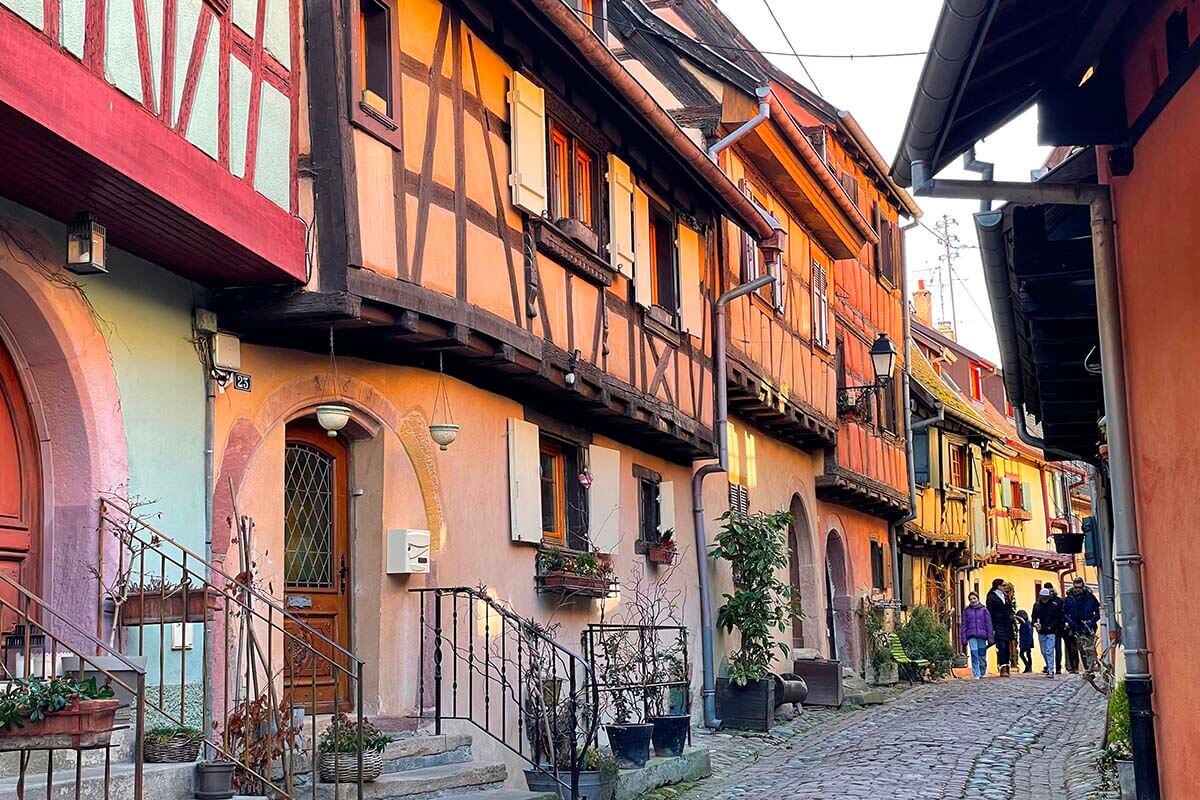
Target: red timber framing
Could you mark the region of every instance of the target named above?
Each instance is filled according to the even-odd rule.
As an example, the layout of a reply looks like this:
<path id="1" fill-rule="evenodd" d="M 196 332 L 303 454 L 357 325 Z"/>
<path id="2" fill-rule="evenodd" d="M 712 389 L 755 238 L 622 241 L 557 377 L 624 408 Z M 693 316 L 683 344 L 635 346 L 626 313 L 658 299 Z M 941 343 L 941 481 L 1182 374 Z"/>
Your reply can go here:
<path id="1" fill-rule="evenodd" d="M 109 83 L 105 76 L 106 0 L 86 0 L 82 59 L 60 44 L 60 0 L 44 0 L 44 30 L 38 30 L 6 8 L 0 7 L 0 123 L 6 132 L 9 166 L 0 177 L 0 193 L 65 222 L 84 207 L 95 212 L 108 229 L 111 243 L 206 285 L 296 282 L 305 278 L 305 225 L 299 218 L 297 181 L 299 76 L 298 0 L 289 0 L 289 70 L 264 47 L 266 0 L 257 0 L 254 38 L 234 26 L 226 0 L 204 0 L 191 42 L 176 42 L 177 0 L 163 0 L 160 81 L 155 85 L 146 0 L 131 0 L 141 95 L 134 99 Z M 286 209 L 255 190 L 260 100 L 264 82 L 289 99 L 290 121 Z M 207 43 L 218 36 L 219 80 L 216 161 L 185 137 L 192 119 Z M 246 65 L 250 78 L 244 164 L 230 166 L 230 57 Z M 176 70 L 177 45 L 190 48 L 183 75 Z"/>

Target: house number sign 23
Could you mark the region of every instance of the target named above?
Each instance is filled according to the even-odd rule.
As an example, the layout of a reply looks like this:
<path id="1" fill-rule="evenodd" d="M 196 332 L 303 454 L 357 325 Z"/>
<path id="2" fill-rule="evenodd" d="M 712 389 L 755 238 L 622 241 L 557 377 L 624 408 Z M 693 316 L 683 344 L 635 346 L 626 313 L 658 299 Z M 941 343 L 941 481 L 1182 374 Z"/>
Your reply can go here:
<path id="1" fill-rule="evenodd" d="M 233 385 L 234 389 L 244 392 L 250 392 L 252 384 L 251 375 L 240 373 L 234 373 L 233 378 Z"/>

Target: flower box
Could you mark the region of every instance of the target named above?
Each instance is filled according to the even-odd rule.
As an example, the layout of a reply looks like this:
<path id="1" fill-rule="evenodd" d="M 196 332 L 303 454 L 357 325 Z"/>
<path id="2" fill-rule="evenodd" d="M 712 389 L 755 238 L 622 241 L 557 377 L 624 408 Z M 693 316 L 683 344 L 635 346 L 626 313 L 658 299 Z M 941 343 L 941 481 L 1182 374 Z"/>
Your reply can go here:
<path id="1" fill-rule="evenodd" d="M 678 556 L 678 551 L 672 546 L 647 545 L 646 554 L 647 559 L 651 564 L 662 565 L 669 565 L 674 564 Z"/>
<path id="2" fill-rule="evenodd" d="M 150 590 L 130 594 L 120 606 L 120 624 L 124 626 L 137 626 L 161 623 L 203 622 L 212 618 L 219 607 L 221 596 L 210 591 L 207 595 L 208 604 L 205 608 L 205 593 L 201 590 L 188 591 L 186 597 L 186 615 L 184 592 L 180 589 L 173 589 L 170 593 L 164 594 L 154 590 Z"/>
<path id="3" fill-rule="evenodd" d="M 606 597 L 611 593 L 612 587 L 610 579 L 606 577 L 585 575 L 563 572 L 551 572 L 536 576 L 540 591 L 565 595 L 578 595 L 592 597 Z"/>
<path id="4" fill-rule="evenodd" d="M 114 717 L 120 702 L 115 699 L 81 700 L 76 697 L 64 709 L 46 715 L 43 720 L 35 721 L 25 720 L 23 726 L 0 731 L 0 751 L 40 749 L 77 749 L 103 746 L 109 743 L 114 726 Z"/>

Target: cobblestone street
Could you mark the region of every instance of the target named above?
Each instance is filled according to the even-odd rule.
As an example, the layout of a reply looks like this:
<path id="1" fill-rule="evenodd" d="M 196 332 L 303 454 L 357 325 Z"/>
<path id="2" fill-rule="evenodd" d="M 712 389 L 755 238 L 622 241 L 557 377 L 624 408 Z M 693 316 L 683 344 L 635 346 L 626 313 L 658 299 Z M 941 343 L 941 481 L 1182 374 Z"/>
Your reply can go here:
<path id="1" fill-rule="evenodd" d="M 799 798 L 833 800 L 1022 800 L 1026 798 L 1081 800 L 1110 797 L 1100 791 L 1096 765 L 1104 721 L 1104 699 L 1074 675 L 1049 680 L 1038 675 L 980 681 L 957 680 L 914 688 L 887 704 L 861 710 L 839 711 L 809 709 L 795 721 L 777 727 L 770 736 L 698 733 L 696 743 L 711 750 L 714 773 L 710 779 L 688 787 L 657 793 L 654 798 L 710 799 L 747 798 Z"/>

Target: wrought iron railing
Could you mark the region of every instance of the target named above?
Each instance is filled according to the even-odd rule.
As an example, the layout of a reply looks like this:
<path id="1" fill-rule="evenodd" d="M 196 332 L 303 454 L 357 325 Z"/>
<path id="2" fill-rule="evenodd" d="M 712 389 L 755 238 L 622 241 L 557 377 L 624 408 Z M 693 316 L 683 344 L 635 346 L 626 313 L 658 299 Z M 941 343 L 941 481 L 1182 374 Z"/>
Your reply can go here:
<path id="1" fill-rule="evenodd" d="M 0 574 L 0 616 L 5 632 L 0 649 L 0 668 L 6 692 L 48 691 L 51 678 L 71 678 L 80 683 L 94 678 L 98 686 L 110 688 L 119 701 L 128 705 L 132 717 L 134 752 L 141 753 L 145 724 L 145 670 L 102 643 L 44 600 L 6 575 Z M 91 726 L 83 723 L 82 706 L 46 715 L 46 720 L 55 722 L 73 717 L 80 721 L 74 730 L 52 733 L 37 729 L 31 718 L 16 724 L 0 738 L 0 751 L 17 752 L 16 800 L 25 799 L 31 775 L 34 780 L 44 777 L 45 787 L 38 787 L 37 794 L 47 797 L 57 796 L 54 790 L 74 787 L 74 797 L 80 797 L 84 787 L 84 752 L 103 750 L 103 772 L 106 785 L 112 773 L 113 732 L 129 728 L 115 723 L 115 707 L 93 717 Z M 137 758 L 133 764 L 133 800 L 143 800 L 143 763 Z M 70 773 L 65 782 L 55 771 L 58 766 L 66 766 Z M 74 665 L 67 669 L 66 657 L 74 658 Z M 33 755 L 44 754 L 44 766 Z M 85 650 L 95 649 L 96 656 L 83 654 Z M 114 669 L 109 658 L 115 659 L 119 667 Z"/>
<path id="2" fill-rule="evenodd" d="M 688 634 L 685 626 L 614 623 L 590 623 L 584 633 L 584 652 L 592 672 L 596 676 L 601 716 L 615 722 L 639 721 L 648 723 L 653 717 L 668 715 L 691 715 L 690 684 L 691 667 L 688 656 Z M 690 724 L 687 743 L 691 743 Z"/>
<path id="3" fill-rule="evenodd" d="M 539 771 L 551 776 L 561 788 L 578 797 L 580 772 L 584 769 L 587 750 L 595 744 L 598 721 L 598 687 L 587 661 L 554 640 L 553 630 L 521 616 L 480 588 L 459 587 L 410 589 L 421 597 L 418 683 L 419 719 L 433 722 L 435 733 L 441 734 L 444 720 L 468 722 Z"/>
<path id="4" fill-rule="evenodd" d="M 318 797 L 320 716 L 350 711 L 350 721 L 362 738 L 364 661 L 285 609 L 279 601 L 256 586 L 252 546 L 253 521 L 237 515 L 233 525 L 241 572 L 231 576 L 142 519 L 118 500 L 104 499 L 100 505 L 100 539 L 97 556 L 97 634 L 103 634 L 106 605 L 111 611 L 112 648 L 127 651 L 125 656 L 148 660 L 158 686 L 145 692 L 145 711 L 168 725 L 200 727 L 206 756 L 237 763 L 236 787 L 242 794 L 269 794 L 278 798 Z M 343 797 L 343 785 L 362 800 L 362 756 L 360 752 L 357 769 L 332 770 L 334 798 Z M 186 624 L 198 623 L 199 664 L 188 660 Z M 116 564 L 106 564 L 105 536 L 117 538 Z M 177 656 L 166 654 L 174 638 L 185 636 Z M 189 695 L 199 679 L 199 697 Z"/>

